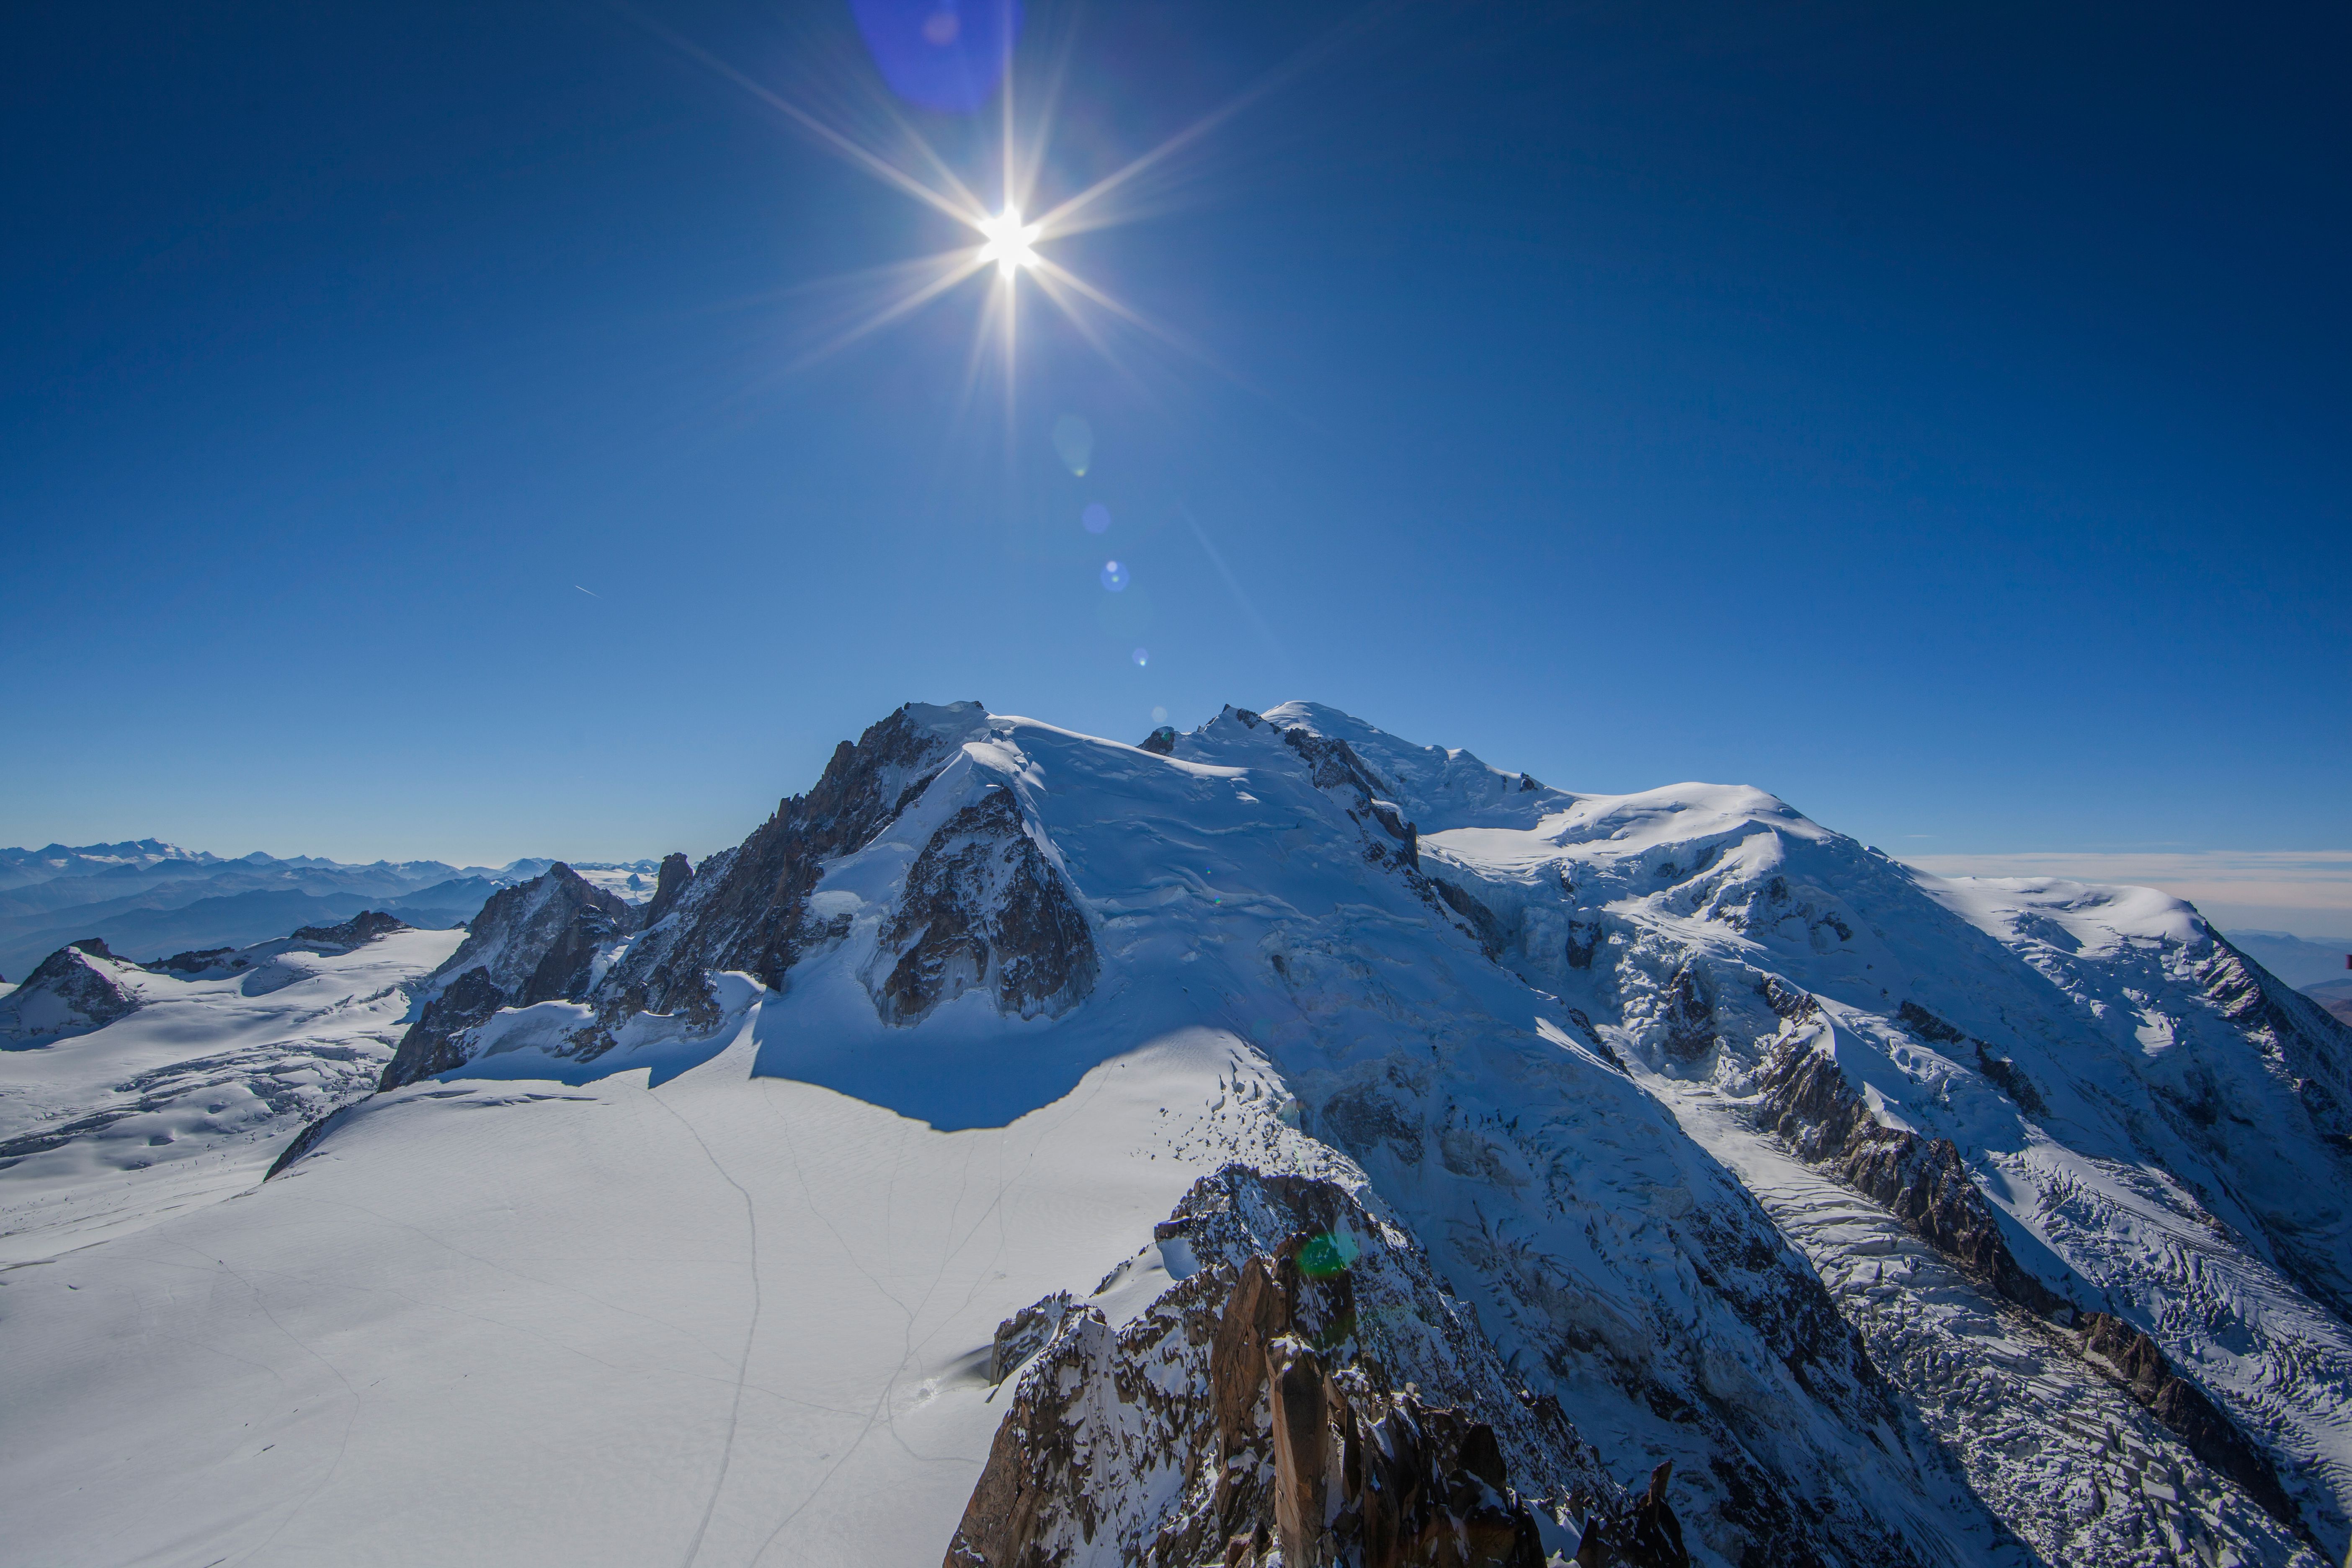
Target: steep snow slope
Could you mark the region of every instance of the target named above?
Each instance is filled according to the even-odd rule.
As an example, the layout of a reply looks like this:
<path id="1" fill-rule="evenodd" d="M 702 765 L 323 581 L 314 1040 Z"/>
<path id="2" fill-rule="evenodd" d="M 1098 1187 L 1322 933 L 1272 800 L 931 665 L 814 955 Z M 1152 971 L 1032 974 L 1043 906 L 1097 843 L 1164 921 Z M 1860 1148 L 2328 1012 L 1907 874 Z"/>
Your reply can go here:
<path id="1" fill-rule="evenodd" d="M 2294 1530 L 2343 1551 L 2343 1035 L 2174 907 L 2105 894 L 1935 885 L 1752 791 L 1696 784 L 1622 797 L 1575 796 L 1307 704 L 1220 718 L 1145 751 L 960 704 L 894 714 L 732 851 L 663 869 L 644 915 L 580 937 L 567 920 L 499 950 L 512 975 L 536 974 L 563 940 L 562 988 L 444 1018 L 445 1068 L 340 1115 L 259 1191 L 0 1278 L 0 1332 L 35 1352 L 0 1363 L 0 1561 L 289 1562 L 380 1538 L 394 1559 L 568 1563 L 924 1561 L 946 1549 L 1006 1406 L 981 1373 L 996 1324 L 1060 1290 L 1118 1331 L 1203 1259 L 1153 1233 L 1194 1182 L 1234 1162 L 1334 1182 L 1443 1285 L 1441 1313 L 1589 1444 L 1592 1469 L 1629 1483 L 1672 1459 L 1671 1503 L 1700 1563 L 2315 1563 Z M 1099 1477 L 1146 1539 L 1156 1481 Z M 1442 1391 L 1509 1426 L 1488 1388 Z"/>
<path id="2" fill-rule="evenodd" d="M 2182 903 L 2151 891 L 2050 884 L 1942 882 L 1899 867 L 1756 791 L 1689 784 L 1626 797 L 1528 797 L 1517 822 L 1470 787 L 1458 752 L 1444 787 L 1417 786 L 1404 804 L 1421 816 L 1433 876 L 1456 878 L 1475 900 L 1496 956 L 1583 1012 L 1700 1142 L 1740 1165 L 1786 1146 L 1772 1132 L 1793 1115 L 1774 1085 L 1817 1056 L 1879 1125 L 1951 1142 L 1998 1224 L 2009 1259 L 2055 1296 L 2041 1313 L 2063 1329 L 2078 1309 L 2114 1314 L 2142 1330 L 2275 1459 L 2309 1529 L 2340 1553 L 2352 1489 L 2352 1335 L 2345 1329 L 2347 1039 L 2329 1019 L 2247 963 Z M 1774 1183 L 1752 1184 L 1828 1276 L 1869 1265 L 1879 1239 L 1842 1251 L 1803 1223 L 1813 1200 L 1776 1199 Z M 1318 710 L 1298 717 L 1346 736 L 1406 783 L 1438 769 L 1353 721 Z M 1982 1467 L 2008 1462 L 1969 1436 L 2002 1425 L 1978 1423 L 1955 1439 Z M 2021 1302 L 1980 1288 L 1975 1308 L 2019 1318 Z M 1925 1310 L 1900 1280 L 1886 1297 L 1903 1315 Z M 1950 1396 L 1924 1384 L 1907 1390 L 1929 1405 Z M 2030 1465 L 2000 1486 L 2042 1486 Z M 1898 1354 L 1881 1361 L 1902 1382 Z"/>

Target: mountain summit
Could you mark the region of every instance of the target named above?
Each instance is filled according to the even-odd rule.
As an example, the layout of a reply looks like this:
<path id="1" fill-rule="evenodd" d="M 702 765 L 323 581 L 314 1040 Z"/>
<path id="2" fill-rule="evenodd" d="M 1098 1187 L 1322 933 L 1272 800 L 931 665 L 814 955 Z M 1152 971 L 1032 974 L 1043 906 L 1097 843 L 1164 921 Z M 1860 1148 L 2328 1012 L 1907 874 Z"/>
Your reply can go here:
<path id="1" fill-rule="evenodd" d="M 2187 905 L 2145 889 L 1926 877 L 1750 788 L 1687 784 L 1624 796 L 1572 793 L 1304 702 L 1113 742 L 961 703 L 907 706 L 869 729 L 732 850 L 665 863 L 641 910 L 555 867 L 498 895 L 415 992 L 382 1091 L 317 1123 L 248 1201 L 196 1208 L 12 1278 L 6 1401 L 42 1438 L 0 1468 L 26 1560 L 315 1553 L 388 1528 L 409 1560 L 488 1552 L 500 1560 L 1066 1563 L 2311 1563 L 2341 1560 L 2352 1510 L 2352 1033 L 2233 947 Z M 111 1457 L 106 1542 L 66 1480 Z M 95 1051 L 153 1006 L 86 1032 L 49 1049 Z"/>

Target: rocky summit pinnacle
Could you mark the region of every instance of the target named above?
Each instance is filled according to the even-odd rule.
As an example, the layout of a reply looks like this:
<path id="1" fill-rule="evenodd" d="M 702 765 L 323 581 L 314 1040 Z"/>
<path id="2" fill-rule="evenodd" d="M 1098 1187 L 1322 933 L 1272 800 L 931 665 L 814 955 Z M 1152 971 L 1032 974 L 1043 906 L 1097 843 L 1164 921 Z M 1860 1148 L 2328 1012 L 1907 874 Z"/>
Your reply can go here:
<path id="1" fill-rule="evenodd" d="M 58 951 L 0 1008 L 25 1082 L 75 1082 L 28 1114 L 0 1096 L 0 1171 L 56 1216 L 0 1241 L 58 1266 L 11 1274 L 0 1402 L 43 1442 L 0 1471 L 0 1501 L 26 1561 L 230 1559 L 386 1532 L 395 1555 L 532 1561 L 931 1562 L 960 1568 L 1729 1568 L 1754 1563 L 2326 1568 L 2352 1543 L 2352 1034 L 2172 898 L 2144 889 L 1927 876 L 1741 784 L 1583 794 L 1307 702 L 1224 709 L 1196 728 L 1106 740 L 966 703 L 906 705 L 869 727 L 728 849 L 664 858 L 641 911 L 557 864 L 488 900 L 468 932 L 357 929 L 144 969 L 88 946 Z M 140 1194 L 172 1140 L 221 1137 L 247 1039 L 270 1044 L 238 1073 L 286 1115 Z M 472 1483 L 563 1433 L 560 1499 Z M 100 1552 L 49 1501 L 98 1472 L 118 1513 Z M 90 1322 L 135 1323 L 138 1353 L 91 1352 Z M 114 1142 L 102 1184 L 78 1174 L 94 1128 Z"/>

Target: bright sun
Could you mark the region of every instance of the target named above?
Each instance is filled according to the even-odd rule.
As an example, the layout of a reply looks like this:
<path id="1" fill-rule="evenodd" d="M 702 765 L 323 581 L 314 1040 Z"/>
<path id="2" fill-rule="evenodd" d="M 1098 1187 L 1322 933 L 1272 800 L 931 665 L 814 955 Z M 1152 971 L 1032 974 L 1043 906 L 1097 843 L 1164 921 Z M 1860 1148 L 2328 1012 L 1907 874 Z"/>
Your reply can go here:
<path id="1" fill-rule="evenodd" d="M 1008 206 L 996 216 L 980 218 L 975 224 L 984 239 L 977 259 L 982 265 L 993 261 L 1001 279 L 1009 282 L 1019 269 L 1037 266 L 1039 259 L 1033 247 L 1043 226 L 1024 223 L 1018 210 Z"/>

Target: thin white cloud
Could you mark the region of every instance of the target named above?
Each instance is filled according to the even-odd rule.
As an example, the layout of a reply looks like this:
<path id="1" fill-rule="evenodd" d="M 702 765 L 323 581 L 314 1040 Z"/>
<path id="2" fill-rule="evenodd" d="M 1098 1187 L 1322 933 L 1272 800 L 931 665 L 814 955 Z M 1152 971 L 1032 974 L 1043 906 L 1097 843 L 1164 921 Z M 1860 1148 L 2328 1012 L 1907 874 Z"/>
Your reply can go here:
<path id="1" fill-rule="evenodd" d="M 2352 850 L 2248 851 L 2216 850 L 2186 852 L 2032 852 L 2004 854 L 1907 855 L 1902 858 L 1924 870 L 1948 877 L 2043 878 L 2154 887 L 2200 905 L 2248 910 L 2302 910 L 2336 915 L 2352 921 Z"/>

